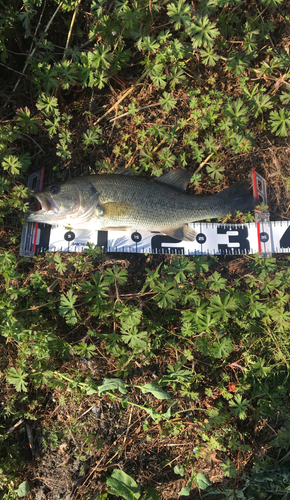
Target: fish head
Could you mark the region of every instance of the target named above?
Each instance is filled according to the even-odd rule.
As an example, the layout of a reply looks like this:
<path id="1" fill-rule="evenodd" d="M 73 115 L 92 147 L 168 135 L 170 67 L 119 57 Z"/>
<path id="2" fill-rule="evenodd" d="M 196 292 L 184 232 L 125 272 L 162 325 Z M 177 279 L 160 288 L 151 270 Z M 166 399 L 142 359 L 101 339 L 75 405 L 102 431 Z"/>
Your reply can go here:
<path id="1" fill-rule="evenodd" d="M 85 178 L 73 179 L 63 183 L 55 184 L 44 190 L 34 195 L 41 205 L 41 209 L 34 212 L 30 212 L 27 218 L 28 221 L 38 222 L 59 225 L 72 225 L 75 227 L 85 227 L 86 223 L 91 219 L 98 206 L 99 200 L 99 194 L 89 180 Z"/>

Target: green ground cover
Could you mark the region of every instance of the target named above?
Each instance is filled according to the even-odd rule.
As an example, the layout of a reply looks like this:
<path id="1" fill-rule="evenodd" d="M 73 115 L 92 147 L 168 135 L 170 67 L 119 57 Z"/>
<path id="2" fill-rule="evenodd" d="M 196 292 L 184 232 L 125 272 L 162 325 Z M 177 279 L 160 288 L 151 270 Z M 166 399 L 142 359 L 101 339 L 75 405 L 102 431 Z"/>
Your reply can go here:
<path id="1" fill-rule="evenodd" d="M 290 261 L 287 255 L 264 260 L 256 256 L 212 257 L 106 254 L 92 244 L 84 254 L 45 254 L 30 259 L 18 257 L 23 216 L 29 205 L 28 175 L 44 166 L 46 185 L 83 174 L 110 172 L 124 166 L 146 176 L 158 176 L 172 168 L 183 167 L 193 172 L 188 192 L 209 195 L 248 175 L 253 166 L 267 179 L 271 217 L 280 220 L 288 218 L 290 170 L 289 162 L 290 96 L 290 11 L 288 2 L 280 0 L 179 0 L 109 1 L 0 0 L 1 111 L 0 240 L 0 499 L 87 499 L 166 500 L 184 497 L 191 499 L 290 499 L 289 301 Z M 224 219 L 249 222 L 254 215 L 237 213 Z"/>

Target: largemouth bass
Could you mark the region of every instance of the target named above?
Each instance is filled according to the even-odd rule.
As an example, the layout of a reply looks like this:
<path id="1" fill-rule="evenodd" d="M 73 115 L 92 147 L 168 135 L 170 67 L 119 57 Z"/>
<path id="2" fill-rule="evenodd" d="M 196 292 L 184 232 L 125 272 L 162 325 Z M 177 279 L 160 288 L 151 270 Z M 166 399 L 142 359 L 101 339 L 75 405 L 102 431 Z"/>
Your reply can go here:
<path id="1" fill-rule="evenodd" d="M 48 189 L 35 194 L 42 207 L 40 211 L 32 212 L 28 215 L 28 221 L 42 222 L 54 225 L 62 225 L 74 228 L 87 228 L 95 230 L 136 230 L 156 231 L 169 235 L 177 239 L 188 241 L 193 241 L 197 233 L 186 223 L 209 219 L 223 217 L 238 210 L 242 212 L 254 209 L 254 199 L 250 194 L 249 184 L 248 180 L 240 181 L 215 195 L 206 197 L 192 196 L 183 193 L 193 173 L 178 168 L 169 172 L 160 177 L 153 180 L 144 179 L 136 175 L 114 174 L 100 174 L 80 177 L 61 183 L 53 185 Z"/>

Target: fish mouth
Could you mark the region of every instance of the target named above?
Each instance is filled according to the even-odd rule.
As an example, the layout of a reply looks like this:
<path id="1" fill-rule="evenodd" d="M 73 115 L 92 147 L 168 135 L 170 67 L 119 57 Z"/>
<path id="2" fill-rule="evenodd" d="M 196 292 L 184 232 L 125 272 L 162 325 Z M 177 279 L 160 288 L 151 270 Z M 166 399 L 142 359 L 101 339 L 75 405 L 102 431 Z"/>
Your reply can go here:
<path id="1" fill-rule="evenodd" d="M 38 193 L 34 195 L 36 199 L 37 199 L 41 206 L 41 210 L 35 213 L 45 213 L 49 212 L 58 213 L 59 211 L 59 207 L 55 201 L 50 197 L 47 196 L 42 193 Z"/>
<path id="2" fill-rule="evenodd" d="M 41 209 L 36 211 L 29 211 L 27 215 L 27 222 L 39 222 L 50 223 L 51 221 L 55 222 L 62 218 L 60 212 L 60 208 L 54 200 L 50 197 L 42 193 L 38 193 L 33 195 L 41 205 Z"/>

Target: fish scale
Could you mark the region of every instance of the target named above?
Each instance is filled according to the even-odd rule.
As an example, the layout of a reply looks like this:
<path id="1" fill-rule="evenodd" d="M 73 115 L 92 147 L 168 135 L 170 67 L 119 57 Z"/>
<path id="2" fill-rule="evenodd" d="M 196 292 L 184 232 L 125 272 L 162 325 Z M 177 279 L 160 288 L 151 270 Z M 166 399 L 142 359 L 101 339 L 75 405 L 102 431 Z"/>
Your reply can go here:
<path id="1" fill-rule="evenodd" d="M 158 179 L 148 180 L 136 175 L 112 174 L 103 174 L 80 177 L 53 186 L 35 195 L 43 207 L 40 211 L 30 213 L 27 221 L 32 221 L 63 225 L 73 228 L 85 228 L 93 230 L 111 229 L 157 231 L 185 241 L 194 241 L 197 232 L 187 224 L 206 219 L 220 218 L 236 211 L 246 212 L 254 208 L 254 200 L 250 193 L 248 180 L 240 181 L 217 194 L 209 197 L 191 196 L 183 192 L 188 183 L 192 173 L 182 169 L 177 169 L 168 172 Z"/>
<path id="2" fill-rule="evenodd" d="M 125 203 L 133 208 L 126 215 L 122 215 L 122 226 L 132 227 L 138 229 L 146 229 L 150 228 L 156 231 L 163 229 L 170 229 L 173 227 L 181 227 L 184 223 L 213 218 L 222 217 L 227 214 L 224 207 L 219 198 L 214 196 L 205 198 L 192 196 L 182 193 L 178 190 L 166 185 L 161 182 L 151 181 L 134 176 L 125 176 L 107 175 L 105 174 L 100 176 L 94 175 L 90 177 L 91 182 L 99 193 L 99 201 L 101 206 L 110 203 Z M 120 219 L 117 208 L 115 216 L 112 213 L 108 218 L 106 215 L 99 217 L 103 227 L 110 226 L 118 227 L 120 224 Z"/>

